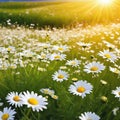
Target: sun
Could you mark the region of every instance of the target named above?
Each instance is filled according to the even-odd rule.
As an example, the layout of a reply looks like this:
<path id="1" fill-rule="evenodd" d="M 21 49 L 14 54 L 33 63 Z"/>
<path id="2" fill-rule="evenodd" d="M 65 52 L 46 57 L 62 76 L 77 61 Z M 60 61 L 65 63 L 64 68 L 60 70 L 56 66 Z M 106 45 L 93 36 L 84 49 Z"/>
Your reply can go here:
<path id="1" fill-rule="evenodd" d="M 98 3 L 103 5 L 107 5 L 112 3 L 112 0 L 98 0 Z"/>

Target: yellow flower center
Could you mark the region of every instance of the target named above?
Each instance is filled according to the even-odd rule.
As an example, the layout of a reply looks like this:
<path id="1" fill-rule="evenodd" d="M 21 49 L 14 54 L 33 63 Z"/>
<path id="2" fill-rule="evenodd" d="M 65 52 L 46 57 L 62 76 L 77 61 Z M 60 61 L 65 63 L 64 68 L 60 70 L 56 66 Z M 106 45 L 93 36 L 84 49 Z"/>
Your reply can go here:
<path id="1" fill-rule="evenodd" d="M 74 61 L 72 61 L 71 64 L 74 65 L 77 63 Z"/>
<path id="2" fill-rule="evenodd" d="M 98 69 L 98 67 L 94 66 L 93 67 L 92 66 L 90 70 L 93 71 L 97 71 Z"/>
<path id="3" fill-rule="evenodd" d="M 77 81 L 79 79 L 75 78 L 72 78 L 73 81 Z"/>
<path id="4" fill-rule="evenodd" d="M 52 98 L 57 100 L 58 98 L 58 96 L 57 95 L 53 95 L 51 96 Z"/>
<path id="5" fill-rule="evenodd" d="M 11 51 L 11 48 L 7 48 L 8 51 Z"/>
<path id="6" fill-rule="evenodd" d="M 115 69 L 114 73 L 118 74 L 120 71 L 117 69 Z"/>
<path id="7" fill-rule="evenodd" d="M 81 93 L 85 92 L 86 89 L 82 86 L 81 86 L 77 88 L 77 92 Z"/>
<path id="8" fill-rule="evenodd" d="M 50 92 L 48 90 L 44 90 L 44 94 L 48 94 Z"/>
<path id="9" fill-rule="evenodd" d="M 53 58 L 58 59 L 62 58 L 61 57 L 60 55 L 57 55 Z"/>
<path id="10" fill-rule="evenodd" d="M 5 113 L 7 114 L 3 114 L 2 116 L 2 120 L 8 120 L 9 116 L 9 114 Z"/>
<path id="11" fill-rule="evenodd" d="M 37 99 L 33 98 L 29 98 L 28 100 L 28 104 L 29 103 L 32 105 L 38 105 L 39 103 Z"/>
<path id="12" fill-rule="evenodd" d="M 63 48 L 59 47 L 61 48 L 58 48 L 58 50 L 63 51 Z"/>
<path id="13" fill-rule="evenodd" d="M 105 54 L 106 59 L 107 58 L 111 58 L 111 55 L 109 54 Z"/>
<path id="14" fill-rule="evenodd" d="M 120 95 L 120 92 L 117 93 Z"/>
<path id="15" fill-rule="evenodd" d="M 63 79 L 65 77 L 61 74 L 59 75 L 58 76 L 59 79 Z"/>
<path id="16" fill-rule="evenodd" d="M 14 96 L 13 99 L 14 101 L 19 102 L 20 101 L 20 97 L 18 96 Z"/>
<path id="17" fill-rule="evenodd" d="M 44 54 L 41 55 L 42 58 L 46 58 L 46 55 Z"/>

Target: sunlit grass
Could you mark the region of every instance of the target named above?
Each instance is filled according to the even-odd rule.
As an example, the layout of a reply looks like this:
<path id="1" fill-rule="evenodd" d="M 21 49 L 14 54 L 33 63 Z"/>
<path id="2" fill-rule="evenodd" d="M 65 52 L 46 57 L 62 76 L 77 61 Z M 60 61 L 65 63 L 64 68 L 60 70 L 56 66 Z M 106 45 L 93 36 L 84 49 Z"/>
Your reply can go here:
<path id="1" fill-rule="evenodd" d="M 119 1 L 114 1 L 114 3 L 109 6 L 102 6 L 96 1 L 87 2 L 52 2 L 46 3 L 48 2 L 32 3 L 1 3 L 0 6 L 0 15 L 1 17 L 0 22 L 5 25 L 8 24 L 5 22 L 9 19 L 10 19 L 12 23 L 16 24 L 16 22 L 21 25 L 27 25 L 34 24 L 37 26 L 45 26 L 43 25 L 52 26 L 61 26 L 74 25 L 79 23 L 90 24 L 103 23 L 107 24 L 106 23 L 114 21 L 114 22 L 118 22 L 119 20 L 120 13 L 119 12 Z"/>

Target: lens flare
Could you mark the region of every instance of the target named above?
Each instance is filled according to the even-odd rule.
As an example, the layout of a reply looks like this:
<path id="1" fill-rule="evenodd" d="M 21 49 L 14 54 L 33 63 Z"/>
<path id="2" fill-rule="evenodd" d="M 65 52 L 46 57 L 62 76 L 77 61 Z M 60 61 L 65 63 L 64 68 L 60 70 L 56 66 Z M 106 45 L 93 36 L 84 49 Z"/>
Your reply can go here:
<path id="1" fill-rule="evenodd" d="M 112 0 L 98 0 L 98 3 L 103 5 L 107 5 L 112 3 Z"/>

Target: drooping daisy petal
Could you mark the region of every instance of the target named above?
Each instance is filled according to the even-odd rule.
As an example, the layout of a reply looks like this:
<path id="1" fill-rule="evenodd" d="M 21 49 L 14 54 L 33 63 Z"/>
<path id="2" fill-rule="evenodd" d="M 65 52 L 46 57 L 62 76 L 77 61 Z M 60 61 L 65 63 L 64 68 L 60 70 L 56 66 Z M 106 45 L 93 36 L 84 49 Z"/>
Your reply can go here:
<path id="1" fill-rule="evenodd" d="M 93 112 L 94 113 L 90 112 L 84 112 L 86 113 L 82 113 L 80 117 L 79 115 L 79 119 L 82 120 L 100 120 L 100 117 Z"/>
<path id="2" fill-rule="evenodd" d="M 116 87 L 116 90 L 112 90 L 112 94 L 116 95 L 114 96 L 118 98 L 119 98 L 120 101 L 120 87 Z"/>

